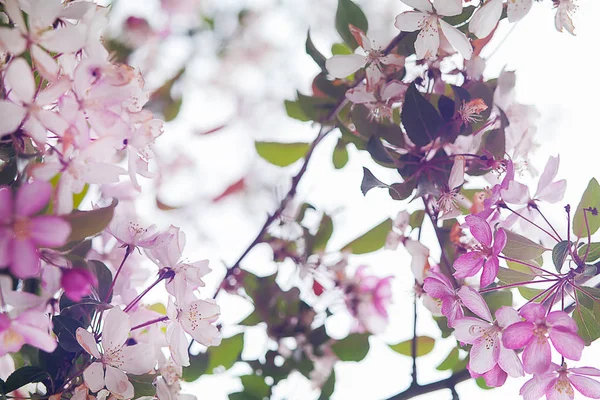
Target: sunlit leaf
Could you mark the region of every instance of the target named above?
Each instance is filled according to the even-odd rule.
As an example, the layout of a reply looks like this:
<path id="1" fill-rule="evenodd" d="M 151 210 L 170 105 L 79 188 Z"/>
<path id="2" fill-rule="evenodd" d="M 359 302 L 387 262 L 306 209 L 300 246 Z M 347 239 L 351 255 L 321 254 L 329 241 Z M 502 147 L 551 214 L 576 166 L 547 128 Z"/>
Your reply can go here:
<path id="1" fill-rule="evenodd" d="M 351 24 L 367 33 L 368 27 L 368 22 L 366 17 L 360 7 L 350 0 L 338 0 L 338 5 L 335 20 L 336 29 L 344 41 L 353 49 L 359 46 L 350 31 L 349 26 Z"/>
<path id="2" fill-rule="evenodd" d="M 265 142 L 255 142 L 255 147 L 259 155 L 264 159 L 272 164 L 282 167 L 284 167 L 292 164 L 305 156 L 309 147 L 309 143 L 287 143 Z"/>
<path id="3" fill-rule="evenodd" d="M 544 247 L 523 236 L 508 230 L 505 230 L 507 237 L 507 242 L 502 252 L 505 256 L 519 260 L 526 261 L 535 259 L 544 253 L 547 249 Z"/>
<path id="4" fill-rule="evenodd" d="M 578 206 L 573 217 L 573 231 L 576 236 L 581 237 L 587 237 L 588 233 L 586 226 L 583 209 L 591 208 L 595 208 L 600 211 L 600 185 L 596 179 L 592 178 L 583 194 Z M 589 227 L 590 235 L 594 234 L 600 227 L 600 216 L 591 214 L 590 212 L 585 212 Z"/>
<path id="5" fill-rule="evenodd" d="M 362 360 L 367 354 L 370 347 L 368 337 L 369 339 L 369 334 L 350 334 L 349 336 L 334 343 L 331 347 L 332 350 L 341 361 L 352 361 L 357 362 Z"/>
<path id="6" fill-rule="evenodd" d="M 427 336 L 418 336 L 416 342 L 416 357 L 424 356 L 432 351 L 435 345 L 435 339 Z M 412 357 L 412 348 L 413 338 L 399 343 L 395 345 L 389 345 L 390 348 L 400 354 L 410 357 Z"/>
<path id="7" fill-rule="evenodd" d="M 384 245 L 388 234 L 392 227 L 392 219 L 387 219 L 361 236 L 355 239 L 349 243 L 343 246 L 342 250 L 349 250 L 354 254 L 362 254 L 372 252 L 381 249 Z"/>

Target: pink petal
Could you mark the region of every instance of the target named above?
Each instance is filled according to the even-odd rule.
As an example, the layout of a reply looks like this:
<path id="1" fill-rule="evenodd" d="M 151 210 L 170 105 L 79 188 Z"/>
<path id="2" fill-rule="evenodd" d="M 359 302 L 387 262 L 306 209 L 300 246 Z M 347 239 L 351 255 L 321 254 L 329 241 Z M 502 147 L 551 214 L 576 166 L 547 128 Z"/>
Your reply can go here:
<path id="1" fill-rule="evenodd" d="M 525 319 L 530 322 L 537 323 L 541 323 L 545 321 L 546 309 L 542 305 L 535 303 L 529 303 L 522 307 L 519 313 Z"/>
<path id="2" fill-rule="evenodd" d="M 35 80 L 29 64 L 22 58 L 17 58 L 12 61 L 6 70 L 5 77 L 12 89 L 11 95 L 12 93 L 20 100 L 26 103 L 31 103 L 34 97 L 35 91 Z"/>
<path id="3" fill-rule="evenodd" d="M 39 349 L 48 353 L 52 353 L 56 349 L 57 345 L 56 341 L 46 330 L 37 328 L 37 327 L 26 324 L 19 323 L 18 321 L 13 321 L 12 328 L 17 332 L 22 335 L 26 342 L 28 344 Z"/>
<path id="4" fill-rule="evenodd" d="M 529 343 L 533 337 L 533 332 L 534 326 L 531 322 L 523 321 L 511 325 L 503 331 L 502 337 L 502 341 L 504 346 L 509 349 L 519 349 L 523 347 Z"/>
<path id="5" fill-rule="evenodd" d="M 512 377 L 520 377 L 524 375 L 523 368 L 521 361 L 514 350 L 508 349 L 501 345 L 498 359 L 498 363 L 502 369 L 508 373 Z"/>
<path id="6" fill-rule="evenodd" d="M 335 78 L 344 78 L 352 74 L 365 65 L 366 61 L 366 57 L 358 54 L 354 54 L 350 55 L 336 55 L 326 60 L 326 68 L 329 74 Z"/>
<path id="7" fill-rule="evenodd" d="M 121 348 L 127 340 L 131 327 L 130 317 L 117 306 L 114 307 L 108 312 L 104 321 L 104 325 L 102 337 L 102 344 L 105 352 L 115 351 Z"/>
<path id="8" fill-rule="evenodd" d="M 50 51 L 57 53 L 75 53 L 83 47 L 86 39 L 86 35 L 82 28 L 83 27 L 70 25 L 62 28 L 49 31 L 44 33 L 40 41 L 40 45 Z"/>
<path id="9" fill-rule="evenodd" d="M 22 279 L 36 276 L 40 270 L 40 260 L 38 251 L 32 240 L 19 240 L 15 239 L 11 241 L 12 251 L 12 262 L 9 270 L 18 278 Z"/>
<path id="10" fill-rule="evenodd" d="M 176 322 L 171 322 L 167 327 L 166 337 L 173 360 L 179 365 L 184 367 L 190 365 L 188 349 L 189 343 L 184 331 L 180 324 Z"/>
<path id="11" fill-rule="evenodd" d="M 26 48 L 27 41 L 26 40 L 18 29 L 14 29 L 3 26 L 4 27 L 0 27 L 0 48 L 2 48 L 14 55 L 20 55 Z"/>
<path id="12" fill-rule="evenodd" d="M 350 89 L 346 93 L 346 98 L 353 103 L 360 104 L 376 102 L 377 100 L 372 92 L 368 92 L 365 85 Z"/>
<path id="13" fill-rule="evenodd" d="M 500 327 L 505 328 L 517 322 L 522 321 L 517 311 L 510 307 L 506 306 L 501 306 L 495 313 L 496 320 L 498 321 Z"/>
<path id="14" fill-rule="evenodd" d="M 495 234 L 494 243 L 492 250 L 493 250 L 493 254 L 497 255 L 501 253 L 505 246 L 507 241 L 507 237 L 506 233 L 504 229 L 500 228 Z"/>
<path id="15" fill-rule="evenodd" d="M 578 368 L 570 368 L 569 371 L 573 373 L 592 376 L 600 376 L 600 370 L 596 368 L 592 367 L 580 367 Z"/>
<path id="16" fill-rule="evenodd" d="M 502 199 L 506 202 L 516 204 L 525 204 L 529 201 L 530 197 L 529 190 L 527 186 L 518 182 L 514 181 L 510 181 L 508 184 L 507 189 L 501 191 Z"/>
<path id="17" fill-rule="evenodd" d="M 500 343 L 496 335 L 487 334 L 475 340 L 470 352 L 470 366 L 473 371 L 482 374 L 490 370 L 497 363 L 500 350 Z"/>
<path id="18" fill-rule="evenodd" d="M 464 317 L 464 313 L 461 306 L 460 302 L 453 296 L 451 297 L 450 296 L 442 298 L 442 302 L 441 313 L 447 318 L 449 327 L 453 327 L 456 320 Z"/>
<path id="19" fill-rule="evenodd" d="M 523 355 L 524 372 L 538 374 L 546 372 L 551 362 L 551 349 L 547 339 L 543 337 L 534 337 L 525 348 Z M 514 325 L 521 324 L 518 323 Z M 506 330 L 504 336 L 506 335 Z"/>
<path id="20" fill-rule="evenodd" d="M 425 291 L 429 295 L 434 298 L 441 299 L 448 296 L 454 296 L 454 292 L 451 285 L 435 276 L 429 276 L 424 279 L 424 283 L 423 287 Z"/>
<path id="21" fill-rule="evenodd" d="M 9 228 L 0 227 L 0 269 L 5 268 L 11 264 L 12 258 L 12 248 L 11 243 L 13 239 L 13 234 L 12 230 L 8 229 Z"/>
<path id="22" fill-rule="evenodd" d="M 417 59 L 431 58 L 436 56 L 440 45 L 440 34 L 438 28 L 438 17 L 431 15 L 428 18 L 421 31 L 418 35 L 414 45 Z"/>
<path id="23" fill-rule="evenodd" d="M 43 50 L 38 46 L 31 46 L 31 54 L 35 63 L 37 71 L 45 78 L 50 82 L 54 82 L 58 79 L 59 71 L 59 66 L 54 58 L 51 57 L 47 52 Z"/>
<path id="24" fill-rule="evenodd" d="M 600 383 L 593 379 L 587 377 L 576 375 L 572 375 L 568 377 L 568 378 L 572 385 L 582 394 L 587 397 L 595 399 L 600 399 Z"/>
<path id="25" fill-rule="evenodd" d="M 133 398 L 134 394 L 134 390 L 133 386 L 129 381 L 127 375 L 122 371 L 116 368 L 107 365 L 105 372 L 105 384 L 107 389 L 111 392 L 125 399 L 129 399 Z"/>
<path id="26" fill-rule="evenodd" d="M 30 237 L 39 247 L 59 247 L 65 245 L 70 234 L 71 230 L 70 224 L 61 218 L 52 216 L 39 216 L 30 220 Z"/>
<path id="27" fill-rule="evenodd" d="M 488 286 L 493 283 L 498 274 L 499 268 L 499 261 L 496 256 L 492 256 L 488 258 L 483 267 L 483 271 L 480 280 L 480 285 L 482 289 Z"/>
<path id="28" fill-rule="evenodd" d="M 104 370 L 103 365 L 99 362 L 95 362 L 85 369 L 83 373 L 83 377 L 85 382 L 92 392 L 97 392 L 104 388 L 105 384 L 104 375 Z"/>
<path id="29" fill-rule="evenodd" d="M 26 109 L 9 101 L 4 100 L 0 100 L 0 121 L 3 121 L 0 124 L 0 136 L 13 133 L 18 129 L 21 124 L 27 113 Z"/>
<path id="30" fill-rule="evenodd" d="M 469 226 L 471 234 L 477 239 L 480 243 L 489 248 L 492 246 L 492 232 L 488 222 L 484 219 L 475 215 L 470 215 L 465 218 L 465 223 Z"/>
<path id="31" fill-rule="evenodd" d="M 453 266 L 456 271 L 453 275 L 457 278 L 462 279 L 466 277 L 474 276 L 482 268 L 485 258 L 478 252 L 474 251 L 472 252 L 466 253 L 461 256 L 455 260 Z"/>
<path id="32" fill-rule="evenodd" d="M 566 358 L 577 361 L 581 358 L 582 351 L 585 345 L 584 341 L 575 333 L 572 332 L 561 327 L 555 327 L 548 330 L 549 335 L 552 342 L 557 351 Z"/>
<path id="33" fill-rule="evenodd" d="M 477 291 L 470 287 L 466 286 L 462 286 L 458 292 L 458 296 L 466 307 L 475 314 L 488 322 L 492 322 L 492 316 L 488 306 L 483 298 Z"/>
<path id="34" fill-rule="evenodd" d="M 521 388 L 519 394 L 523 396 L 524 400 L 538 400 L 545 395 L 547 386 L 555 384 L 556 379 L 554 374 L 545 374 L 543 375 L 537 375 L 525 383 Z"/>
<path id="35" fill-rule="evenodd" d="M 550 400 L 574 400 L 574 391 L 571 384 L 567 378 L 563 376 L 560 376 L 548 386 L 545 392 L 546 394 L 546 398 Z"/>
<path id="36" fill-rule="evenodd" d="M 500 365 L 496 365 L 490 370 L 482 375 L 485 381 L 487 386 L 492 387 L 499 387 L 503 385 L 506 381 L 507 377 L 507 373 L 498 366 Z"/>
<path id="37" fill-rule="evenodd" d="M 578 328 L 575 322 L 566 312 L 560 311 L 553 311 L 548 314 L 546 318 L 546 325 L 550 327 L 560 327 L 572 332 L 577 332 Z"/>
<path id="38" fill-rule="evenodd" d="M 454 160 L 453 166 L 451 170 L 448 182 L 448 187 L 452 190 L 457 188 L 464 184 L 465 159 L 464 156 L 456 156 Z"/>
<path id="39" fill-rule="evenodd" d="M 76 331 L 76 337 L 77 341 L 82 348 L 89 354 L 93 356 L 98 359 L 101 357 L 101 356 L 98 350 L 96 341 L 93 334 L 83 328 L 78 328 Z"/>
<path id="40" fill-rule="evenodd" d="M 464 318 L 456 319 L 453 325 L 454 333 L 453 333 L 457 340 L 464 343 L 473 344 L 481 337 L 486 334 L 485 333 L 491 326 L 490 324 L 484 321 L 477 318 L 469 317 Z M 479 372 L 481 373 L 486 372 L 487 371 Z"/>
<path id="41" fill-rule="evenodd" d="M 536 198 L 543 201 L 550 203 L 554 203 L 558 202 L 563 199 L 566 189 L 567 185 L 567 181 L 563 179 L 555 182 L 547 186 L 537 194 Z"/>
<path id="42" fill-rule="evenodd" d="M 43 181 L 34 181 L 24 185 L 17 191 L 15 202 L 15 213 L 20 216 L 27 217 L 31 216 L 39 212 L 48 204 L 52 190 L 52 186 L 50 183 Z"/>
<path id="43" fill-rule="evenodd" d="M 17 0 L 5 0 L 5 10 L 9 17 L 19 30 L 19 31 L 26 34 L 26 25 L 24 20 L 23 15 Z"/>
<path id="44" fill-rule="evenodd" d="M 560 161 L 560 156 L 555 156 L 557 157 L 550 156 L 547 162 L 543 172 L 539 179 L 535 197 L 547 186 L 550 185 L 556 176 L 557 175 Z"/>

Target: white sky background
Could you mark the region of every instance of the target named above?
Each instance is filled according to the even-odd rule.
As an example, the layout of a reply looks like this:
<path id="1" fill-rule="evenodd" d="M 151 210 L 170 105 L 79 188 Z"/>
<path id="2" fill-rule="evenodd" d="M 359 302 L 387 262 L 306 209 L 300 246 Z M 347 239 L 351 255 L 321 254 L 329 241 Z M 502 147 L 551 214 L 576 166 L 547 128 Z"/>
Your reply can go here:
<path id="1" fill-rule="evenodd" d="M 190 259 L 209 258 L 214 270 L 205 293 L 208 297 L 224 272 L 223 264 L 231 265 L 252 240 L 266 216 L 284 192 L 290 175 L 299 168 L 297 164 L 285 170 L 270 168 L 254 155 L 253 140 L 311 141 L 318 128 L 286 118 L 282 100 L 293 98 L 296 89 L 307 92 L 317 68 L 303 50 L 306 30 L 310 25 L 316 45 L 326 55 L 331 44 L 340 40 L 334 30 L 335 0 L 246 0 L 216 0 L 206 3 L 209 9 L 237 8 L 241 2 L 251 9 L 267 10 L 240 45 L 237 56 L 225 68 L 209 56 L 214 51 L 208 43 L 186 44 L 174 43 L 160 60 L 161 70 L 175 71 L 179 62 L 194 47 L 201 54 L 189 66 L 184 90 L 184 106 L 177 120 L 167 125 L 165 135 L 157 142 L 165 158 L 181 157 L 181 151 L 197 164 L 179 177 L 169 176 L 170 182 L 162 197 L 169 204 L 180 204 L 188 199 L 198 206 L 186 211 L 155 213 L 150 198 L 142 208 L 147 217 L 164 224 L 173 223 L 182 227 L 188 236 L 187 254 Z M 548 212 L 549 219 L 563 223 L 562 205 L 568 202 L 575 208 L 590 177 L 600 178 L 598 163 L 598 126 L 600 83 L 597 77 L 600 1 L 582 0 L 576 22 L 578 37 L 557 33 L 554 27 L 554 13 L 549 0 L 535 4 L 531 13 L 517 26 L 490 60 L 485 76 L 496 78 L 503 67 L 517 71 L 517 91 L 520 102 L 536 105 L 541 113 L 537 141 L 542 145 L 532 157 L 533 164 L 541 171 L 549 155 L 561 154 L 560 178 L 567 178 L 568 186 L 565 201 Z M 390 308 L 391 321 L 386 334 L 371 339 L 371 351 L 362 363 L 337 363 L 336 368 L 337 383 L 333 399 L 384 399 L 410 385 L 410 359 L 394 353 L 385 345 L 410 338 L 412 334 L 412 279 L 407 253 L 401 249 L 396 252 L 383 251 L 351 259 L 352 268 L 366 262 L 377 276 L 394 275 L 395 304 Z M 316 152 L 299 190 L 298 198 L 311 202 L 334 216 L 335 233 L 327 249 L 335 250 L 387 217 L 393 217 L 405 205 L 391 200 L 385 191 L 372 190 L 365 199 L 360 192 L 363 166 L 371 166 L 368 155 L 350 150 L 350 163 L 338 172 L 331 166 L 331 152 L 337 139 L 335 135 L 326 140 Z M 375 37 L 391 38 L 397 31 L 393 26 L 394 17 L 405 8 L 398 0 L 362 1 Z M 237 366 L 227 373 L 203 378 L 185 389 L 200 399 L 222 400 L 242 386 L 229 376 L 244 374 L 245 369 Z M 454 345 L 453 338 L 437 342 L 434 352 L 419 359 L 420 384 L 449 376 L 434 370 Z M 458 391 L 462 400 L 484 395 L 487 399 L 515 399 L 524 380 L 509 379 L 504 387 L 483 393 L 472 381 L 459 384 Z M 217 194 L 248 171 L 252 172 L 250 186 L 260 194 L 246 198 L 234 198 L 216 207 L 205 199 Z M 277 388 L 274 398 L 295 399 L 317 398 L 305 379 L 298 377 Z M 224 295 L 220 300 L 223 325 L 236 323 L 251 310 L 243 300 Z M 242 265 L 261 276 L 272 273 L 277 268 L 269 262 L 271 252 L 263 245 L 256 248 Z M 332 337 L 343 337 L 349 329 L 349 319 L 342 313 L 329 319 L 327 327 Z M 136 15 L 152 15 L 152 5 L 142 0 L 121 0 L 118 11 L 133 10 Z M 236 98 L 210 85 L 217 81 L 243 95 L 247 103 L 242 105 L 243 116 L 231 117 Z M 246 334 L 246 343 L 252 343 L 243 355 L 249 357 L 266 349 L 258 327 Z M 438 337 L 440 331 L 424 309 L 420 309 L 419 333 Z M 600 345 L 585 350 L 582 364 L 599 367 Z M 229 124 L 227 129 L 208 137 L 194 136 L 194 129 L 208 129 L 224 122 Z M 384 181 L 392 181 L 393 171 L 375 167 L 373 171 Z M 418 399 L 450 399 L 449 390 L 423 396 Z M 269 49 L 251 47 L 253 42 L 269 43 Z M 508 32 L 507 22 L 503 20 L 499 37 Z M 434 241 L 430 241 L 433 257 L 439 254 Z M 279 182 L 279 188 L 274 190 L 271 182 Z M 236 332 L 224 329 L 226 337 Z"/>

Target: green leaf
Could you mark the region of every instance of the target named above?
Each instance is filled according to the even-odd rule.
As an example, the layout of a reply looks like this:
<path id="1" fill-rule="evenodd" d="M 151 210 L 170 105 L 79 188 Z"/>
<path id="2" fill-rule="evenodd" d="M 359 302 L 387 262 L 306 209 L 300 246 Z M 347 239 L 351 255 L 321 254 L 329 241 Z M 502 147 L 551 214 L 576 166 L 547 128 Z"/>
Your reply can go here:
<path id="1" fill-rule="evenodd" d="M 440 128 L 443 122 L 435 107 L 421 94 L 414 84 L 411 84 L 405 95 L 405 101 L 402 108 L 401 119 L 404 127 L 408 136 L 412 141 L 416 145 L 420 147 L 424 146 L 428 144 L 438 137 Z"/>
<path id="2" fill-rule="evenodd" d="M 53 331 L 57 336 L 60 347 L 69 352 L 78 352 L 82 349 L 77 340 L 76 335 L 77 328 L 85 328 L 78 320 L 65 315 L 57 315 L 52 318 L 53 326 Z"/>
<path id="3" fill-rule="evenodd" d="M 519 286 L 518 290 L 521 296 L 527 300 L 531 300 L 533 299 L 541 293 L 544 291 L 541 289 L 536 289 L 525 286 Z M 544 296 L 537 297 L 536 300 L 533 300 L 534 302 L 539 303 L 542 301 Z"/>
<path id="4" fill-rule="evenodd" d="M 332 46 L 331 51 L 333 55 L 349 55 L 353 54 L 353 50 L 349 48 L 346 44 L 342 43 L 334 43 Z"/>
<path id="5" fill-rule="evenodd" d="M 330 376 L 322 387 L 321 389 L 321 393 L 318 399 L 319 400 L 329 400 L 334 391 L 336 378 L 335 377 L 335 372 L 336 371 L 332 370 Z"/>
<path id="6" fill-rule="evenodd" d="M 455 26 L 463 24 L 468 20 L 469 20 L 476 9 L 476 7 L 474 6 L 466 6 L 468 7 L 464 7 L 462 13 L 458 15 L 449 17 L 443 17 L 443 20 L 447 22 L 449 24 L 453 26 Z"/>
<path id="7" fill-rule="evenodd" d="M 554 247 L 552 251 L 552 259 L 556 269 L 558 273 L 560 273 L 563 265 L 569 253 L 570 243 L 569 241 L 564 240 L 557 243 Z"/>
<path id="8" fill-rule="evenodd" d="M 412 229 L 420 228 L 422 225 L 424 218 L 425 214 L 425 210 L 416 210 L 410 215 L 409 220 L 409 225 L 410 225 Z"/>
<path id="9" fill-rule="evenodd" d="M 351 119 L 360 135 L 366 138 L 370 138 L 374 136 L 381 139 L 384 139 L 391 144 L 400 147 L 405 147 L 404 135 L 399 125 L 394 123 L 390 123 L 386 121 L 377 122 L 372 120 L 369 109 L 362 105 L 354 105 L 350 113 Z"/>
<path id="10" fill-rule="evenodd" d="M 533 260 L 543 254 L 547 249 L 540 245 L 525 237 L 508 230 L 505 230 L 507 237 L 507 242 L 502 252 L 505 256 L 523 261 Z"/>
<path id="11" fill-rule="evenodd" d="M 582 258 L 584 257 L 586 252 L 588 248 L 590 249 L 587 256 L 587 260 L 583 260 L 588 263 L 592 263 L 600 259 L 600 243 L 595 242 L 595 243 L 586 244 L 582 246 L 578 249 L 578 255 Z"/>
<path id="12" fill-rule="evenodd" d="M 380 249 L 384 246 L 388 234 L 392 228 L 392 219 L 387 219 L 364 234 L 342 247 L 342 250 L 350 250 L 354 254 L 362 254 L 372 252 Z"/>
<path id="13" fill-rule="evenodd" d="M 163 110 L 163 112 L 164 120 L 167 122 L 171 121 L 175 119 L 179 113 L 181 109 L 183 98 L 178 98 L 180 99 L 171 99 L 171 101 L 167 103 Z"/>
<path id="14" fill-rule="evenodd" d="M 192 382 L 196 380 L 201 376 L 207 372 L 207 368 L 209 363 L 209 353 L 200 353 L 197 355 L 190 355 L 190 366 L 183 368 L 183 372 L 182 379 L 187 382 Z"/>
<path id="15" fill-rule="evenodd" d="M 578 237 L 587 237 L 588 233 L 585 222 L 583 210 L 591 207 L 600 210 L 600 185 L 596 179 L 592 178 L 583 194 L 573 218 L 573 232 Z M 600 215 L 593 216 L 590 212 L 585 212 L 588 220 L 590 235 L 594 234 L 600 227 Z"/>
<path id="16" fill-rule="evenodd" d="M 369 334 L 365 333 L 366 334 L 352 334 L 334 343 L 331 347 L 332 350 L 341 361 L 350 361 L 357 362 L 362 360 L 367 354 L 370 347 L 368 337 L 369 339 Z"/>
<path id="17" fill-rule="evenodd" d="M 435 368 L 440 371 L 450 370 L 458 363 L 459 359 L 459 352 L 458 348 L 454 347 L 445 359 Z"/>
<path id="18" fill-rule="evenodd" d="M 318 230 L 314 238 L 314 244 L 312 250 L 313 252 L 317 252 L 324 251 L 328 242 L 331 237 L 333 233 L 334 228 L 332 218 L 326 215 L 324 215 L 322 219 Z"/>
<path id="19" fill-rule="evenodd" d="M 66 243 L 83 240 L 96 235 L 103 231 L 109 224 L 113 218 L 114 210 L 117 204 L 115 199 L 110 206 L 89 211 L 74 211 L 70 214 L 63 216 L 66 221 L 70 223 L 71 227 L 71 233 Z"/>
<path id="20" fill-rule="evenodd" d="M 483 377 L 479 377 L 475 379 L 476 384 L 482 389 L 487 390 L 491 390 L 495 388 L 487 385 L 484 378 Z"/>
<path id="21" fill-rule="evenodd" d="M 208 349 L 209 357 L 209 362 L 206 371 L 211 374 L 215 368 L 222 367 L 226 370 L 232 367 L 233 365 L 238 359 L 243 349 L 244 341 L 242 332 L 229 338 L 223 339 L 220 345 L 215 347 L 211 347 Z"/>
<path id="22" fill-rule="evenodd" d="M 308 96 L 304 95 L 297 91 L 298 103 L 305 115 L 311 120 L 319 122 L 323 122 L 328 119 L 332 112 L 337 106 L 337 101 L 333 98 L 326 97 Z"/>
<path id="23" fill-rule="evenodd" d="M 483 297 L 488 305 L 492 314 L 493 315 L 497 310 L 503 306 L 512 306 L 513 301 L 512 297 L 512 292 L 509 290 L 496 290 L 496 291 L 485 293 L 484 292 Z"/>
<path id="24" fill-rule="evenodd" d="M 394 159 L 390 155 L 390 154 L 383 144 L 380 138 L 376 135 L 372 135 L 368 140 L 366 149 L 374 160 L 379 164 L 386 167 L 393 168 L 395 167 Z"/>
<path id="25" fill-rule="evenodd" d="M 259 155 L 264 159 L 272 164 L 282 167 L 284 167 L 292 164 L 305 156 L 309 148 L 309 143 L 287 143 L 265 142 L 255 142 L 255 147 Z"/>
<path id="26" fill-rule="evenodd" d="M 363 12 L 360 7 L 350 0 L 338 0 L 338 6 L 335 19 L 335 25 L 338 32 L 342 38 L 353 50 L 357 48 L 358 44 L 350 31 L 349 26 L 350 24 L 360 29 L 366 33 L 368 29 L 368 22 Z"/>
<path id="27" fill-rule="evenodd" d="M 135 397 L 133 398 L 137 398 L 145 396 L 156 396 L 156 388 L 153 384 L 154 379 L 156 378 L 156 374 L 144 374 L 142 375 L 128 375 L 129 381 L 133 384 Z"/>
<path id="28" fill-rule="evenodd" d="M 5 394 L 11 392 L 20 388 L 25 385 L 30 383 L 41 382 L 47 378 L 50 379 L 49 373 L 45 371 L 38 367 L 32 366 L 25 366 L 18 369 L 11 374 L 6 380 L 4 386 Z"/>
<path id="29" fill-rule="evenodd" d="M 418 336 L 416 343 L 417 346 L 416 351 L 416 357 L 424 356 L 432 351 L 434 347 L 435 343 L 435 339 L 427 336 Z M 400 354 L 410 357 L 412 357 L 412 348 L 413 338 L 399 343 L 395 345 L 389 345 L 390 348 Z"/>
<path id="30" fill-rule="evenodd" d="M 264 377 L 256 375 L 246 375 L 240 377 L 242 385 L 244 386 L 244 392 L 252 395 L 260 399 L 267 398 L 269 397 L 270 387 L 265 381 Z"/>
<path id="31" fill-rule="evenodd" d="M 292 118 L 301 121 L 306 122 L 311 120 L 305 113 L 300 105 L 299 101 L 284 100 L 284 103 L 287 115 Z"/>
<path id="32" fill-rule="evenodd" d="M 341 169 L 346 165 L 349 160 L 349 156 L 347 148 L 345 142 L 340 140 L 336 146 L 332 155 L 332 160 L 333 164 L 336 169 Z"/>
<path id="33" fill-rule="evenodd" d="M 453 332 L 452 328 L 448 327 L 448 322 L 446 317 L 441 317 L 433 316 L 433 318 L 437 325 L 440 330 L 442 338 L 447 338 L 451 336 Z"/>
<path id="34" fill-rule="evenodd" d="M 326 60 L 325 56 L 317 50 L 315 46 L 312 41 L 310 34 L 310 29 L 307 34 L 306 44 L 305 45 L 306 53 L 315 61 L 322 71 L 325 71 L 325 64 Z"/>
<path id="35" fill-rule="evenodd" d="M 590 345 L 594 341 L 600 337 L 600 321 L 597 321 L 593 312 L 583 306 L 579 306 L 574 310 L 573 314 L 573 318 L 577 325 L 578 329 L 578 334 L 584 341 L 586 345 Z"/>
<path id="36" fill-rule="evenodd" d="M 93 272 L 96 276 L 98 281 L 97 293 L 100 300 L 103 301 L 110 302 L 112 298 L 112 293 L 109 293 L 110 287 L 112 283 L 112 273 L 106 265 L 100 261 L 96 260 L 91 260 L 87 262 L 88 269 Z"/>
<path id="37" fill-rule="evenodd" d="M 521 282 L 528 282 L 533 280 L 537 276 L 510 269 L 501 267 L 498 272 L 497 276 L 500 282 L 507 284 L 513 284 Z"/>

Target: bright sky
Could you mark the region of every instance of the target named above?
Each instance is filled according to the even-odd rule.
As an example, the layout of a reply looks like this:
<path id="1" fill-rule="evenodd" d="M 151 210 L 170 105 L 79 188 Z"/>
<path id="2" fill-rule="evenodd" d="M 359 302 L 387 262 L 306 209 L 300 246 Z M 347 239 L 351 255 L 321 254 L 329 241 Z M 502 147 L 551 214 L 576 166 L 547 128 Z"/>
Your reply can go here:
<path id="1" fill-rule="evenodd" d="M 168 149 L 186 142 L 186 154 L 198 160 L 198 168 L 173 182 L 166 196 L 172 201 L 204 192 L 217 193 L 247 170 L 261 171 L 254 185 L 265 186 L 274 179 L 285 182 L 285 175 L 294 173 L 298 166 L 282 171 L 271 170 L 253 156 L 254 138 L 286 141 L 311 140 L 317 129 L 286 119 L 282 107 L 277 110 L 255 104 L 243 125 L 234 121 L 231 127 L 218 135 L 199 139 L 190 132 L 192 127 L 211 127 L 219 118 L 227 120 L 233 99 L 203 85 L 206 75 L 222 79 L 250 98 L 263 96 L 263 84 L 272 83 L 268 96 L 276 102 L 293 97 L 296 88 L 306 91 L 316 68 L 303 52 L 306 27 L 311 25 L 317 45 L 325 53 L 334 40 L 333 22 L 336 0 L 282 1 L 291 10 L 286 12 L 276 7 L 261 18 L 262 31 L 251 34 L 270 43 L 276 51 L 258 61 L 258 68 L 286 71 L 282 76 L 275 73 L 266 76 L 249 67 L 216 72 L 214 62 L 202 58 L 194 62 L 192 72 L 199 80 L 194 87 L 187 86 L 183 110 L 177 121 L 168 125 L 166 134 L 159 143 Z M 575 207 L 589 179 L 600 176 L 596 163 L 600 140 L 596 121 L 600 83 L 594 74 L 598 59 L 600 1 L 580 0 L 580 11 L 576 20 L 578 37 L 557 33 L 554 27 L 554 12 L 548 0 L 535 4 L 531 13 L 517 25 L 490 60 L 485 75 L 495 78 L 503 68 L 517 71 L 517 91 L 520 102 L 536 105 L 542 114 L 537 140 L 542 145 L 531 158 L 540 171 L 550 155 L 561 154 L 560 178 L 568 178 L 566 200 L 550 211 L 550 218 L 560 224 L 563 218 L 561 207 L 568 202 Z M 378 276 L 394 275 L 395 303 L 390 310 L 391 320 L 387 333 L 371 340 L 371 351 L 362 363 L 338 363 L 336 367 L 337 385 L 332 399 L 383 399 L 406 388 L 410 382 L 410 359 L 394 353 L 385 345 L 410 338 L 412 317 L 409 260 L 404 250 L 396 252 L 382 251 L 352 260 L 352 266 L 367 263 Z M 298 197 L 307 200 L 334 215 L 335 231 L 329 249 L 336 249 L 385 218 L 394 216 L 401 208 L 382 191 L 373 190 L 365 199 L 359 191 L 363 165 L 370 165 L 368 155 L 351 150 L 349 165 L 339 172 L 331 168 L 330 155 L 337 138 L 331 137 L 317 150 Z M 221 260 L 230 265 L 250 242 L 264 218 L 265 211 L 273 207 L 263 196 L 237 204 L 215 207 L 202 202 L 191 214 L 175 214 L 157 217 L 165 223 L 175 218 L 188 234 L 188 257 L 209 258 L 215 269 L 209 286 L 222 276 Z M 247 371 L 237 366 L 227 373 L 208 377 L 185 388 L 201 399 L 222 400 L 242 385 L 229 377 Z M 403 8 L 399 0 L 387 0 L 379 2 L 362 1 L 371 20 L 387 21 L 385 27 L 371 27 L 389 38 L 394 34 L 393 19 Z M 440 379 L 449 375 L 434 370 L 454 345 L 453 338 L 436 343 L 436 350 L 419 360 L 420 384 Z M 317 397 L 305 379 L 297 378 L 278 388 L 274 399 L 308 399 Z M 223 296 L 221 303 L 224 324 L 238 322 L 251 308 L 241 300 Z M 274 267 L 267 262 L 269 251 L 259 246 L 246 260 L 243 267 L 262 275 L 274 272 Z M 486 399 L 515 399 L 524 380 L 510 380 L 503 388 L 485 392 Z M 247 357 L 264 351 L 266 344 L 261 338 L 260 327 L 246 333 L 246 341 L 253 345 L 243 354 Z M 349 319 L 341 314 L 329 319 L 327 327 L 333 337 L 341 337 L 348 331 Z M 438 337 L 438 329 L 422 308 L 418 333 Z M 473 381 L 457 386 L 462 399 L 470 399 L 483 394 Z M 599 366 L 600 345 L 585 350 L 581 365 Z M 251 8 L 262 9 L 278 2 L 268 0 L 252 1 L 241 1 Z M 449 391 L 424 395 L 419 399 L 450 399 Z M 237 6 L 240 1 L 228 0 L 217 3 L 219 7 Z M 375 168 L 380 178 L 391 177 L 390 171 Z M 511 30 L 504 20 L 499 37 Z M 190 48 L 172 50 L 175 59 Z M 211 240 L 193 230 L 199 226 Z M 135 10 L 142 2 L 135 0 L 129 5 Z M 340 208 L 339 198 L 344 198 L 345 205 Z M 174 64 L 170 57 L 165 64 Z"/>

